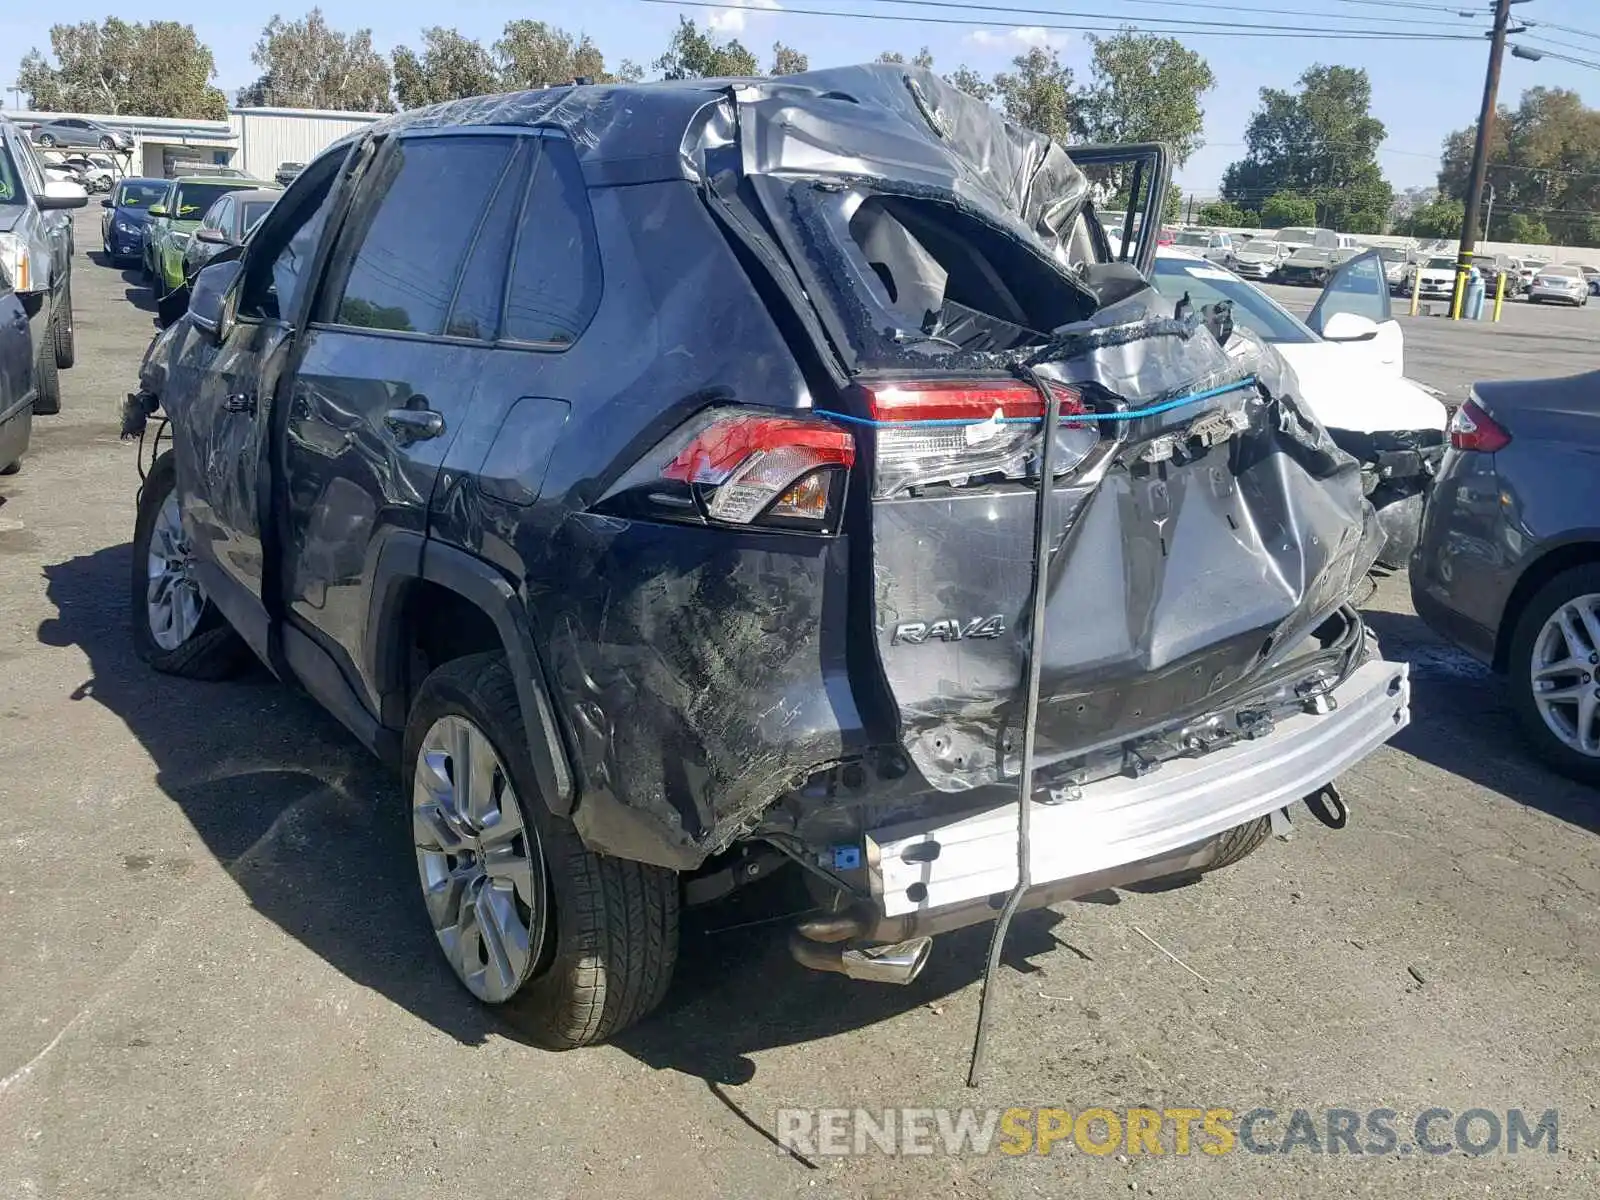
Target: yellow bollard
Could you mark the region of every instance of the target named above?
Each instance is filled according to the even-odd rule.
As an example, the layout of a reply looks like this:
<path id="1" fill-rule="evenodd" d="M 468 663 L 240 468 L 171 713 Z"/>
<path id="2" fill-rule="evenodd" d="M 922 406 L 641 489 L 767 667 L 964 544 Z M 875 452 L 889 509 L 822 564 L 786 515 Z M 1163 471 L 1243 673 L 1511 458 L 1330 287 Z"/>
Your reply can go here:
<path id="1" fill-rule="evenodd" d="M 1500 320 L 1506 280 L 1506 273 L 1503 271 L 1498 274 L 1497 285 L 1492 316 L 1492 321 L 1497 324 Z"/>
<path id="2" fill-rule="evenodd" d="M 1409 316 L 1417 316 L 1419 311 L 1420 291 L 1420 280 L 1423 264 L 1419 261 L 1415 266 L 1414 272 Z"/>
<path id="3" fill-rule="evenodd" d="M 1449 319 L 1459 320 L 1468 276 L 1467 271 L 1458 264 Z"/>

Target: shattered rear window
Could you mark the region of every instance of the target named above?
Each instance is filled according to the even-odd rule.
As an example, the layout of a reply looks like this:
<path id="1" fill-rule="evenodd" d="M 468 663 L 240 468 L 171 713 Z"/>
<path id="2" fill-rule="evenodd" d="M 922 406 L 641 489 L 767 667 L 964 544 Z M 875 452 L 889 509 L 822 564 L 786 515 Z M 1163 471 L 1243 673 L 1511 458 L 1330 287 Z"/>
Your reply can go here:
<path id="1" fill-rule="evenodd" d="M 1025 230 L 1008 231 L 947 199 L 931 196 L 824 190 L 798 185 L 791 194 L 823 283 L 836 298 L 850 338 L 865 364 L 891 362 L 913 349 L 921 356 L 941 353 L 996 353 L 1047 344 L 1052 330 L 1092 314 L 1094 301 L 1060 265 L 1042 253 L 1042 243 Z"/>

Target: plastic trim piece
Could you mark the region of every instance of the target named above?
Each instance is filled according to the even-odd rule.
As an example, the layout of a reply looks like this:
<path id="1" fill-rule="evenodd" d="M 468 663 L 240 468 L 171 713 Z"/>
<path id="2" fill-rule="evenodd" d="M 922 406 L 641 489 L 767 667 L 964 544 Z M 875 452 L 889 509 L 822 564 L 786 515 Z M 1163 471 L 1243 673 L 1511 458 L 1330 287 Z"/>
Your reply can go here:
<path id="1" fill-rule="evenodd" d="M 1331 694 L 1338 704 L 1326 714 L 1299 713 L 1279 721 L 1270 737 L 1243 741 L 1196 758 L 1168 761 L 1141 779 L 1115 777 L 1084 786 L 1082 798 L 1057 805 L 1035 804 L 1031 811 L 1030 881 L 1037 886 L 1167 854 L 1291 804 L 1330 782 L 1409 724 L 1409 664 L 1375 660 L 1360 667 Z M 915 822 L 880 828 L 866 834 L 870 885 L 888 918 L 1006 893 L 1018 880 L 1016 805 L 1009 804 L 942 824 Z"/>

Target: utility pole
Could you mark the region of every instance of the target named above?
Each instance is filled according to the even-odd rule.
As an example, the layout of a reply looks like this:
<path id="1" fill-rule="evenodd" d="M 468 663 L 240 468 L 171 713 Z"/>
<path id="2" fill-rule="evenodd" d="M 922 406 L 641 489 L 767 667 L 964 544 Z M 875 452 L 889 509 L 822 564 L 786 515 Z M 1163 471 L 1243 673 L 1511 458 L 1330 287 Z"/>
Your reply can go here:
<path id="1" fill-rule="evenodd" d="M 1465 213 L 1460 240 L 1454 293 L 1451 312 L 1452 319 L 1459 319 L 1463 299 L 1476 245 L 1482 195 L 1485 184 L 1489 142 L 1496 110 L 1498 86 L 1510 20 L 1511 5 L 1526 0 L 1496 0 L 1490 53 L 1465 205 Z"/>

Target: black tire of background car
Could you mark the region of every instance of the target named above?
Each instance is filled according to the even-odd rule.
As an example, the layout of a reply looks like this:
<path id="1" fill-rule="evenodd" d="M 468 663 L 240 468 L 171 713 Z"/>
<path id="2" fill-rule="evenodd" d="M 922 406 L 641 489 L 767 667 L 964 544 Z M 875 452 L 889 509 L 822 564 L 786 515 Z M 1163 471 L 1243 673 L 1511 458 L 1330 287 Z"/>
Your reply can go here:
<path id="1" fill-rule="evenodd" d="M 75 365 L 75 327 L 73 313 L 71 285 L 70 281 L 64 291 L 64 302 L 54 311 L 52 332 L 55 364 L 60 369 L 69 369 Z"/>
<path id="2" fill-rule="evenodd" d="M 196 680 L 223 680 L 239 674 L 253 657 L 244 640 L 231 628 L 213 602 L 207 599 L 193 634 L 183 644 L 169 651 L 156 644 L 148 621 L 148 554 L 156 517 L 166 499 L 176 486 L 175 461 L 171 450 L 156 459 L 145 480 L 139 496 L 134 535 L 130 598 L 135 652 L 142 661 L 161 673 Z"/>
<path id="3" fill-rule="evenodd" d="M 1265 843 L 1270 832 L 1270 818 L 1261 817 L 1234 828 L 1221 835 L 1216 856 L 1206 870 L 1213 871 L 1238 863 Z"/>
<path id="4" fill-rule="evenodd" d="M 1517 619 L 1509 649 L 1507 663 L 1512 705 L 1535 752 L 1557 771 L 1585 783 L 1600 783 L 1600 758 L 1587 757 L 1564 745 L 1546 725 L 1534 699 L 1531 662 L 1534 643 L 1545 622 L 1561 606 L 1576 596 L 1600 592 L 1600 564 L 1587 564 L 1566 570 L 1546 584 L 1526 603 Z M 1600 677 L 1596 677 L 1595 686 L 1600 687 Z"/>
<path id="5" fill-rule="evenodd" d="M 674 871 L 594 853 L 586 848 L 571 823 L 552 814 L 541 798 L 527 748 L 515 683 L 501 654 L 478 654 L 448 662 L 431 673 L 420 687 L 407 724 L 403 755 L 403 795 L 409 808 L 421 740 L 440 717 L 453 713 L 467 717 L 486 734 L 511 777 L 526 828 L 536 828 L 543 851 L 547 901 L 553 908 L 554 927 L 548 926 L 539 962 L 530 964 L 529 976 L 499 1010 L 530 1040 L 549 1049 L 573 1049 L 610 1038 L 651 1012 L 666 994 L 677 956 L 679 928 L 679 881 Z M 411 821 L 403 821 L 406 837 L 410 838 Z M 418 890 L 418 911 L 425 913 Z"/>
<path id="6" fill-rule="evenodd" d="M 55 145 L 55 138 L 49 134 L 41 134 L 38 138 L 38 144 L 45 147 L 51 147 Z"/>
<path id="7" fill-rule="evenodd" d="M 61 408 L 60 384 L 56 358 L 54 330 L 53 326 L 42 339 L 35 365 L 35 376 L 36 390 L 33 411 L 35 415 L 57 415 Z"/>

